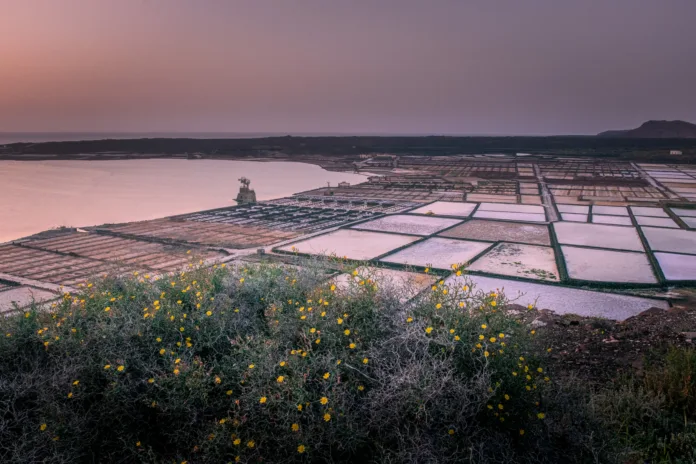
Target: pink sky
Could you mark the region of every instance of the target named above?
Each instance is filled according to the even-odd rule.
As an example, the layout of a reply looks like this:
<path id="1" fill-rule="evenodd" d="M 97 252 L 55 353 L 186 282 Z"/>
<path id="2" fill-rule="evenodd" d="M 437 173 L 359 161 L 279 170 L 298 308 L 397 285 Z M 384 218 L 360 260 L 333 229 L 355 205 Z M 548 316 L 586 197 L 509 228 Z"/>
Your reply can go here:
<path id="1" fill-rule="evenodd" d="M 647 119 L 696 119 L 696 60 L 694 56 L 696 0 L 525 0 L 376 0 L 0 0 L 0 131 L 178 131 L 397 133 L 587 133 L 634 126 Z"/>

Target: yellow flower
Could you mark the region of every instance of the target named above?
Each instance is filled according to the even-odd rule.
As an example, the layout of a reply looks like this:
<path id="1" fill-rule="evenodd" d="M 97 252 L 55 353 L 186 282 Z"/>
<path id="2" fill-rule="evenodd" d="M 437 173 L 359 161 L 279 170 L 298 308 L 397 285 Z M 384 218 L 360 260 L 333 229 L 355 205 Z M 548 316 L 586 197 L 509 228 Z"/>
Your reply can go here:
<path id="1" fill-rule="evenodd" d="M 540 366 L 538 369 L 537 367 L 537 372 L 542 373 L 543 371 L 543 370 Z"/>
<path id="2" fill-rule="evenodd" d="M 104 310 L 106 312 L 108 312 L 112 309 L 109 307 L 105 307 Z"/>
<path id="3" fill-rule="evenodd" d="M 214 380 L 214 381 L 216 384 L 220 384 L 221 382 L 221 378 L 218 376 L 216 376 Z"/>
<path id="4" fill-rule="evenodd" d="M 495 343 L 497 341 L 495 337 L 491 337 L 489 340 L 491 343 Z"/>
<path id="5" fill-rule="evenodd" d="M 291 426 L 291 430 L 295 432 L 299 431 L 299 425 L 297 423 L 293 423 Z"/>
<path id="6" fill-rule="evenodd" d="M 525 434 L 525 430 L 524 429 L 520 429 L 519 432 L 519 433 L 521 436 Z"/>
<path id="7" fill-rule="evenodd" d="M 284 376 L 278 376 L 276 380 L 277 380 L 278 383 L 283 383 L 284 381 Z"/>
<path id="8" fill-rule="evenodd" d="M 505 400 L 510 400 L 510 396 L 507 394 L 504 395 Z"/>
<path id="9" fill-rule="evenodd" d="M 503 410 L 504 408 L 503 404 L 498 404 L 498 408 L 499 410 Z"/>
<path id="10" fill-rule="evenodd" d="M 282 367 L 284 367 L 286 364 L 286 362 L 284 361 L 282 361 L 278 364 Z"/>
<path id="11" fill-rule="evenodd" d="M 351 333 L 349 329 L 345 329 L 347 330 L 344 330 L 344 335 L 348 336 Z"/>
<path id="12" fill-rule="evenodd" d="M 247 447 L 250 448 L 254 448 L 255 444 L 254 440 L 251 440 L 247 442 Z"/>
<path id="13" fill-rule="evenodd" d="M 429 334 L 432 332 L 433 328 L 431 327 L 427 327 L 425 330 L 426 333 Z"/>
<path id="14" fill-rule="evenodd" d="M 104 367 L 105 370 L 107 370 L 111 368 L 111 365 L 110 364 L 106 364 Z"/>
<path id="15" fill-rule="evenodd" d="M 302 411 L 303 407 L 301 404 L 298 404 L 297 407 L 298 411 Z"/>
<path id="16" fill-rule="evenodd" d="M 302 454 L 303 453 L 305 452 L 305 446 L 303 445 L 299 445 L 297 449 L 298 453 Z"/>
<path id="17" fill-rule="evenodd" d="M 148 383 L 152 384 L 153 382 L 154 384 L 155 380 L 154 378 L 150 378 L 149 380 L 148 378 Z"/>
<path id="18" fill-rule="evenodd" d="M 235 446 L 239 446 L 241 442 L 241 439 L 237 438 L 235 439 L 234 439 L 233 443 Z"/>
<path id="19" fill-rule="evenodd" d="M 207 317 L 208 316 L 211 316 L 212 314 L 212 310 L 211 312 L 210 310 L 206 312 Z"/>
<path id="20" fill-rule="evenodd" d="M 350 349 L 355 349 L 356 347 L 355 343 L 350 343 L 349 346 Z"/>
<path id="21" fill-rule="evenodd" d="M 327 380 L 328 378 L 329 380 L 330 374 L 331 373 L 325 372 L 327 373 L 323 374 L 323 379 Z"/>
<path id="22" fill-rule="evenodd" d="M 316 339 L 315 342 L 315 344 L 320 344 L 321 340 L 322 339 Z M 304 354 L 303 355 L 304 357 Z"/>
<path id="23" fill-rule="evenodd" d="M 323 397 L 320 399 L 320 403 L 323 405 L 326 405 L 328 403 L 328 399 L 327 397 Z M 301 406 L 297 408 L 300 409 L 301 407 Z"/>
<path id="24" fill-rule="evenodd" d="M 75 380 L 72 384 L 72 385 L 77 386 L 78 386 L 80 382 L 79 380 Z"/>
<path id="25" fill-rule="evenodd" d="M 331 291 L 335 291 L 336 287 L 335 285 L 331 285 L 330 289 Z"/>
<path id="26" fill-rule="evenodd" d="M 68 398 L 72 398 L 73 397 L 73 393 L 71 392 L 69 392 L 67 396 Z"/>
<path id="27" fill-rule="evenodd" d="M 232 390 L 227 390 L 226 393 L 227 396 L 231 396 L 233 392 Z"/>
<path id="28" fill-rule="evenodd" d="M 461 340 L 460 337 L 461 336 L 455 335 L 454 339 L 456 340 L 454 341 L 459 341 Z"/>
<path id="29" fill-rule="evenodd" d="M 122 365 L 121 365 L 117 367 L 117 371 L 121 372 L 126 368 Z"/>
<path id="30" fill-rule="evenodd" d="M 311 328 L 310 330 L 310 334 L 311 332 L 312 334 L 316 332 L 316 328 Z"/>
<path id="31" fill-rule="evenodd" d="M 496 301 L 491 301 L 491 306 L 495 307 L 497 305 Z"/>
<path id="32" fill-rule="evenodd" d="M 341 325 L 343 323 L 343 319 L 342 318 L 338 318 L 337 320 L 337 324 Z"/>
<path id="33" fill-rule="evenodd" d="M 368 358 L 364 358 L 362 362 L 364 363 L 362 364 L 368 364 L 369 361 Z"/>
<path id="34" fill-rule="evenodd" d="M 175 375 L 179 375 L 180 371 L 178 368 L 176 369 L 174 369 L 173 372 Z"/>
<path id="35" fill-rule="evenodd" d="M 320 313 L 321 317 L 325 317 L 326 316 L 326 312 L 324 311 Z"/>
<path id="36" fill-rule="evenodd" d="M 481 327 L 482 329 L 486 329 L 487 327 L 487 325 L 486 324 L 482 324 Z"/>
<path id="37" fill-rule="evenodd" d="M 461 270 L 458 270 L 456 273 L 457 276 L 461 276 L 462 274 Z"/>
<path id="38" fill-rule="evenodd" d="M 454 334 L 455 330 L 454 329 L 450 329 L 449 332 L 450 334 Z"/>
<path id="39" fill-rule="evenodd" d="M 430 269 L 429 267 L 426 267 L 424 272 L 427 273 L 431 270 Z"/>
<path id="40" fill-rule="evenodd" d="M 485 357 L 489 357 L 489 355 L 490 355 L 488 351 L 485 351 L 484 354 Z"/>
<path id="41" fill-rule="evenodd" d="M 157 337 L 156 340 L 158 343 L 162 341 L 163 340 L 159 337 Z"/>
<path id="42" fill-rule="evenodd" d="M 179 364 L 180 362 L 180 358 L 178 358 L 174 360 L 175 364 Z"/>
<path id="43" fill-rule="evenodd" d="M 484 338 L 484 335 L 480 334 L 479 336 L 479 340 L 484 340 L 485 336 Z"/>
<path id="44" fill-rule="evenodd" d="M 541 412 L 537 414 L 537 418 L 541 420 L 543 420 L 545 418 L 545 414 L 542 412 Z"/>
<path id="45" fill-rule="evenodd" d="M 264 397 L 261 397 L 259 401 L 261 405 L 262 404 L 265 404 L 267 401 L 267 397 L 263 396 Z"/>
<path id="46" fill-rule="evenodd" d="M 439 303 L 436 304 L 436 309 L 439 309 L 443 306 Z"/>
<path id="47" fill-rule="evenodd" d="M 455 431 L 453 429 L 449 429 L 448 432 L 449 435 L 454 435 Z"/>
<path id="48" fill-rule="evenodd" d="M 413 318 L 412 317 L 408 317 L 406 320 L 407 323 L 409 323 L 413 322 Z"/>
<path id="49" fill-rule="evenodd" d="M 162 349 L 159 350 L 159 353 L 160 355 L 164 355 L 166 351 L 163 347 Z"/>
<path id="50" fill-rule="evenodd" d="M 329 413 L 325 413 L 323 417 L 324 421 L 328 422 L 329 421 L 331 420 L 331 415 Z"/>
<path id="51" fill-rule="evenodd" d="M 48 424 L 45 423 L 41 424 L 40 429 L 41 431 L 45 431 L 47 427 L 47 425 Z"/>
<path id="52" fill-rule="evenodd" d="M 247 367 L 250 369 L 254 369 L 255 365 L 253 364 L 251 364 Z"/>

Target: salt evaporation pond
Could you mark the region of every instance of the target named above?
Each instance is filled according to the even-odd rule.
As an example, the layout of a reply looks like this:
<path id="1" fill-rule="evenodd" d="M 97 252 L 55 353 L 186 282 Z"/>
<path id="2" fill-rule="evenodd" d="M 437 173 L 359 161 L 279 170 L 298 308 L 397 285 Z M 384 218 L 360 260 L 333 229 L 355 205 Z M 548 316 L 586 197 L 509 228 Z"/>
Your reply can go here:
<path id="1" fill-rule="evenodd" d="M 672 281 L 696 280 L 696 256 L 679 254 L 656 252 L 654 254 L 666 279 Z"/>
<path id="2" fill-rule="evenodd" d="M 592 223 L 605 224 L 617 225 L 632 226 L 632 223 L 630 217 L 617 216 L 603 215 L 593 214 L 592 219 Z"/>
<path id="3" fill-rule="evenodd" d="M 672 228 L 679 228 L 679 226 L 670 218 L 655 217 L 643 216 L 636 216 L 636 220 L 639 225 L 644 226 L 650 226 Z"/>
<path id="4" fill-rule="evenodd" d="M 476 207 L 476 203 L 453 202 L 439 201 L 434 202 L 434 203 L 409 211 L 409 213 L 422 214 L 429 214 L 445 216 L 464 217 L 468 217 Z"/>
<path id="5" fill-rule="evenodd" d="M 683 230 L 648 227 L 643 227 L 642 230 L 647 240 L 650 247 L 653 251 L 660 251 L 691 254 L 696 254 L 696 232 Z"/>
<path id="6" fill-rule="evenodd" d="M 500 243 L 483 256 L 479 258 L 466 269 L 473 271 L 477 271 L 495 274 L 541 280 L 559 280 L 555 257 L 553 249 L 549 247 L 508 243 Z"/>
<path id="7" fill-rule="evenodd" d="M 485 293 L 502 291 L 507 298 L 516 304 L 527 306 L 531 304 L 540 309 L 549 309 L 558 314 L 574 314 L 585 317 L 598 317 L 616 320 L 620 321 L 654 307 L 666 310 L 670 307 L 666 301 L 618 294 L 593 291 L 566 287 L 472 275 L 452 276 L 446 279 L 445 284 L 454 287 L 461 287 L 469 281 L 474 285 L 473 292 L 481 291 Z"/>
<path id="8" fill-rule="evenodd" d="M 490 242 L 477 242 L 434 237 L 425 240 L 381 259 L 381 261 L 414 266 L 429 266 L 440 269 L 450 269 L 452 264 L 461 264 L 466 263 L 492 245 Z"/>
<path id="9" fill-rule="evenodd" d="M 576 223 L 558 222 L 553 224 L 559 243 L 563 244 L 615 249 L 637 251 L 643 251 L 643 247 L 637 232 L 634 228 L 620 226 L 582 223 Z"/>
<path id="10" fill-rule="evenodd" d="M 329 233 L 317 236 L 289 245 L 279 248 L 284 251 L 296 251 L 300 253 L 315 255 L 334 255 L 356 260 L 369 260 L 417 240 L 417 237 L 349 229 L 340 229 Z"/>
<path id="11" fill-rule="evenodd" d="M 500 241 L 516 242 L 541 245 L 551 245 L 548 227 L 547 225 L 516 223 L 474 219 L 462 224 L 442 232 L 439 236 L 445 237 L 460 238 L 495 242 Z"/>
<path id="12" fill-rule="evenodd" d="M 488 211 L 479 209 L 474 215 L 474 217 L 479 218 L 497 219 L 522 222 L 546 222 L 546 218 L 545 214 L 526 213 L 522 213 L 499 211 Z"/>
<path id="13" fill-rule="evenodd" d="M 643 253 L 592 249 L 563 246 L 562 249 L 569 277 L 573 279 L 600 282 L 647 283 L 656 283 L 657 281 L 647 256 Z"/>
<path id="14" fill-rule="evenodd" d="M 640 207 L 632 206 L 631 210 L 635 216 L 663 217 L 668 219 L 669 215 L 661 208 L 651 207 Z"/>
<path id="15" fill-rule="evenodd" d="M 370 230 L 382 232 L 389 232 L 419 235 L 430 235 L 462 222 L 458 219 L 431 217 L 427 217 L 412 215 L 390 215 L 353 226 L 354 229 Z"/>

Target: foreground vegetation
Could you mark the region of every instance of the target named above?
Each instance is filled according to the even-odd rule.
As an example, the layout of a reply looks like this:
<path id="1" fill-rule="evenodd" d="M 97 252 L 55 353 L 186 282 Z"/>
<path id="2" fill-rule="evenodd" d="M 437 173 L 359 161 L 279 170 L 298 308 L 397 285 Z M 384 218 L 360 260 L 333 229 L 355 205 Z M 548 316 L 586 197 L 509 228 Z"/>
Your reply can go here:
<path id="1" fill-rule="evenodd" d="M 139 274 L 128 278 L 107 278 L 84 286 L 79 294 L 67 294 L 48 312 L 30 311 L 0 320 L 0 459 L 4 462 L 414 462 L 540 463 L 579 462 L 696 462 L 696 353 L 678 350 L 651 360 L 644 377 L 619 379 L 608 385 L 588 385 L 573 378 L 573 371 L 547 373 L 542 335 L 525 323 L 534 308 L 510 310 L 503 294 L 478 292 L 468 284 L 452 288 L 439 281 L 412 303 L 404 304 L 401 297 L 410 289 L 356 271 L 346 285 L 329 281 L 321 262 L 302 269 L 269 265 L 196 269 L 156 280 Z"/>

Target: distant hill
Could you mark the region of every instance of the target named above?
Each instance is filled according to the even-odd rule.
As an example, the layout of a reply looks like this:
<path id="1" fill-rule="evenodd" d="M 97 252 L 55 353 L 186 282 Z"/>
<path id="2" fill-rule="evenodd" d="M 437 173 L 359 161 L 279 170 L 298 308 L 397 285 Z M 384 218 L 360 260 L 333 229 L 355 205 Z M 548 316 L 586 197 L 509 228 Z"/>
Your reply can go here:
<path id="1" fill-rule="evenodd" d="M 638 128 L 627 130 L 612 130 L 599 133 L 598 136 L 603 137 L 647 138 L 696 138 L 696 125 L 685 121 L 677 120 L 672 121 L 660 120 L 652 120 L 644 123 Z"/>

